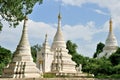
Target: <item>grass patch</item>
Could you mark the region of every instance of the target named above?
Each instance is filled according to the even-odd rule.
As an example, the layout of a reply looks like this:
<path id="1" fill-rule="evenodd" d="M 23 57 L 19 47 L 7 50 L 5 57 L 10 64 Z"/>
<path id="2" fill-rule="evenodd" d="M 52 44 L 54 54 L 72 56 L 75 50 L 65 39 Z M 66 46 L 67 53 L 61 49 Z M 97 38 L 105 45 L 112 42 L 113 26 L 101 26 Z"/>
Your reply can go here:
<path id="1" fill-rule="evenodd" d="M 56 78 L 56 75 L 51 73 L 45 73 L 43 76 L 43 78 Z"/>
<path id="2" fill-rule="evenodd" d="M 120 79 L 120 74 L 113 74 L 111 75 L 103 75 L 95 76 L 95 78 L 104 79 Z"/>

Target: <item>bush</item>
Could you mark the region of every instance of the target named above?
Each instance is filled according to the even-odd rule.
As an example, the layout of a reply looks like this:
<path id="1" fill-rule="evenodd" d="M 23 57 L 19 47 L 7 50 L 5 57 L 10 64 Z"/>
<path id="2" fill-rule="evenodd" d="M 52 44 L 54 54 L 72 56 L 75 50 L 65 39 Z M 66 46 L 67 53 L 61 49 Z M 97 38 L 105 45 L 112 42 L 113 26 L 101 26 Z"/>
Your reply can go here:
<path id="1" fill-rule="evenodd" d="M 110 76 L 112 77 L 110 78 L 120 79 L 120 74 L 114 74 Z"/>
<path id="2" fill-rule="evenodd" d="M 104 79 L 106 79 L 111 78 L 111 77 L 107 75 L 101 75 L 103 74 L 95 76 L 95 78 Z"/>
<path id="3" fill-rule="evenodd" d="M 3 64 L 2 62 L 0 65 L 0 76 L 2 73 L 2 71 L 5 66 L 4 62 Z"/>

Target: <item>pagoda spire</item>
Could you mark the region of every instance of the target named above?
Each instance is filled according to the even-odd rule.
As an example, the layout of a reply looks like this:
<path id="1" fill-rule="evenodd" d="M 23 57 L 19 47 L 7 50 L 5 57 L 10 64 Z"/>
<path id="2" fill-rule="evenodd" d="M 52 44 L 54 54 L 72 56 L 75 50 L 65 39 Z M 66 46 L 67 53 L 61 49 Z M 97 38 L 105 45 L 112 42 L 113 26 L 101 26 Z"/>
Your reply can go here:
<path id="1" fill-rule="evenodd" d="M 5 67 L 3 71 L 2 77 L 9 78 L 38 78 L 43 76 L 40 76 L 40 74 L 39 70 L 36 66 L 36 65 L 33 61 L 31 54 L 30 44 L 29 43 L 27 29 L 26 23 L 28 19 L 29 18 L 25 17 L 24 21 L 22 34 L 21 39 L 14 54 L 13 53 L 13 58 L 11 62 L 8 64 L 10 66 Z"/>
<path id="2" fill-rule="evenodd" d="M 109 32 L 111 33 L 113 31 L 112 28 L 112 19 L 110 17 L 109 26 Z"/>
<path id="3" fill-rule="evenodd" d="M 45 38 L 45 40 L 43 44 L 44 49 L 45 48 L 49 48 L 48 39 L 47 40 L 48 36 L 46 33 Z"/>
<path id="4" fill-rule="evenodd" d="M 28 46 L 29 46 L 28 35 L 27 28 L 27 24 L 26 26 L 28 18 L 27 15 L 24 20 L 23 31 L 21 39 L 19 45 L 24 45 L 23 42 L 24 44 L 24 40 L 27 45 Z"/>
<path id="5" fill-rule="evenodd" d="M 54 40 L 52 46 L 52 50 L 56 49 L 57 48 L 64 48 L 62 47 L 66 48 L 66 46 L 64 38 L 63 33 L 61 29 L 61 19 L 62 17 L 60 12 L 59 10 L 58 17 L 58 25 L 56 35 L 55 33 Z"/>
<path id="6" fill-rule="evenodd" d="M 18 45 L 15 53 L 14 54 L 13 61 L 26 61 L 24 60 L 26 59 L 21 57 L 28 56 L 29 57 L 29 61 L 33 61 L 31 54 L 30 46 L 28 38 L 27 28 L 26 23 L 28 19 L 27 16 L 26 16 L 24 20 L 23 29 L 21 39 Z"/>
<path id="7" fill-rule="evenodd" d="M 47 40 L 48 35 L 46 33 L 45 38 L 45 42 L 46 44 Z"/>
<path id="8" fill-rule="evenodd" d="M 61 19 L 62 17 L 60 12 L 59 11 L 58 18 L 58 30 L 62 29 L 61 28 Z"/>

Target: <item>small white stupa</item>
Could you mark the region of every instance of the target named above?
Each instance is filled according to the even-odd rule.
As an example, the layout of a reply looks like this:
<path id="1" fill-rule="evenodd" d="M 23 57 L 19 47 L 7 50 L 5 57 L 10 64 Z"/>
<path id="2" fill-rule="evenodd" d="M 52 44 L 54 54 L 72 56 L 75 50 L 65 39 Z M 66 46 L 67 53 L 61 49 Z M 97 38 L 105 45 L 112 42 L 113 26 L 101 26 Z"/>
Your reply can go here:
<path id="1" fill-rule="evenodd" d="M 40 76 L 40 72 L 38 68 L 37 68 L 35 63 L 34 63 L 31 55 L 31 51 L 28 39 L 27 26 L 26 27 L 27 16 L 24 21 L 23 29 L 21 39 L 18 46 L 17 47 L 17 48 L 14 54 L 13 55 L 12 63 L 11 61 L 8 66 L 5 68 L 4 68 L 3 72 L 2 77 L 7 78 L 39 78 Z"/>
<path id="2" fill-rule="evenodd" d="M 56 34 L 55 34 L 53 42 L 51 48 L 49 45 L 47 40 L 47 36 L 46 34 L 45 40 L 43 44 L 43 46 L 40 52 L 37 53 L 37 63 L 36 63 L 38 68 L 44 73 L 54 73 L 59 74 L 57 73 L 62 74 L 64 74 L 62 75 L 69 73 L 67 74 L 71 73 L 76 74 L 77 72 L 75 67 L 76 63 L 75 62 L 71 60 L 72 56 L 68 54 L 68 50 L 66 48 L 66 42 L 65 42 L 61 28 L 61 16 L 59 12 L 58 19 L 58 25 Z M 42 69 L 39 68 L 41 68 L 40 66 L 42 65 Z"/>
<path id="3" fill-rule="evenodd" d="M 50 47 L 47 40 L 47 35 L 46 33 L 45 40 L 41 49 L 37 54 L 37 58 L 36 62 L 37 60 L 36 64 L 37 66 L 40 70 L 40 72 L 45 73 L 46 72 L 50 72 L 51 70 L 51 65 L 53 58 L 53 54 L 50 49 Z M 41 66 L 42 66 L 42 67 L 41 68 Z"/>
<path id="4" fill-rule="evenodd" d="M 109 25 L 109 33 L 105 43 L 105 47 L 103 48 L 103 52 L 100 53 L 97 57 L 99 58 L 104 57 L 109 58 L 111 54 L 115 52 L 118 48 L 118 45 L 116 37 L 114 35 L 112 27 L 112 20 L 110 18 Z"/>

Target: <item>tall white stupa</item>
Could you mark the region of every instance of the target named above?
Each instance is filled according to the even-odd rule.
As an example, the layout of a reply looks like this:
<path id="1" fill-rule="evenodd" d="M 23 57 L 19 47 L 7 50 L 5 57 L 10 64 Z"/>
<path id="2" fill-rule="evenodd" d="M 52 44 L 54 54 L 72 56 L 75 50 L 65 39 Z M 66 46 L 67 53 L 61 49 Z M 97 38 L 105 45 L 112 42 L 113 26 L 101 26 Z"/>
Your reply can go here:
<path id="1" fill-rule="evenodd" d="M 7 78 L 39 78 L 40 76 L 40 72 L 38 68 L 37 68 L 35 63 L 34 63 L 31 55 L 31 51 L 28 39 L 27 26 L 26 27 L 27 16 L 24 21 L 23 29 L 21 39 L 14 54 L 13 53 L 13 58 L 11 62 L 10 62 L 6 68 L 4 68 L 3 72 L 2 77 Z"/>
<path id="2" fill-rule="evenodd" d="M 51 49 L 54 53 L 54 58 L 52 62 L 52 69 L 50 69 L 54 72 L 67 73 L 76 73 L 76 71 L 75 67 L 76 63 L 71 60 L 71 58 L 72 56 L 68 54 L 68 50 L 66 48 L 66 42 L 65 42 L 61 28 L 61 18 L 62 18 L 60 13 L 59 12 L 58 19 L 58 26 L 57 31 L 54 37 L 54 41 L 53 41 Z"/>
<path id="3" fill-rule="evenodd" d="M 65 42 L 63 34 L 61 28 L 61 18 L 62 18 L 60 13 L 59 12 L 58 19 L 58 25 L 56 34 L 55 34 L 53 42 L 51 48 L 49 45 L 47 40 L 47 36 L 46 34 L 45 40 L 43 44 L 43 46 L 41 50 L 41 52 L 40 50 L 37 54 L 37 63 L 36 63 L 38 68 L 41 70 L 42 70 L 43 73 L 57 73 L 55 74 L 59 73 L 62 74 L 73 73 L 77 73 L 75 66 L 76 64 L 75 62 L 71 60 L 72 56 L 68 54 L 68 50 L 66 48 L 66 42 Z M 39 66 L 42 66 L 42 69 L 40 69 L 41 67 Z"/>
<path id="4" fill-rule="evenodd" d="M 105 47 L 103 48 L 103 52 L 100 53 L 97 57 L 99 58 L 104 57 L 109 58 L 111 54 L 115 52 L 118 48 L 118 45 L 117 40 L 113 32 L 112 24 L 112 20 L 110 18 L 109 25 L 109 33 L 105 43 Z"/>

